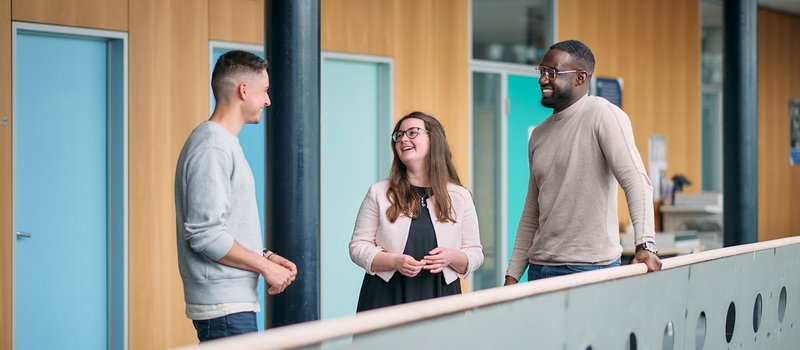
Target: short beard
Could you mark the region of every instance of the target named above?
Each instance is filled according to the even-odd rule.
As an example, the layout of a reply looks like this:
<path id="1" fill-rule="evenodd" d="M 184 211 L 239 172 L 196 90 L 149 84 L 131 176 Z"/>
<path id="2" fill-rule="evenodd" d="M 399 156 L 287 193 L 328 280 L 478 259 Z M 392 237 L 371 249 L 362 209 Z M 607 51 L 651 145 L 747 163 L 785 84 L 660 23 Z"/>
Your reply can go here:
<path id="1" fill-rule="evenodd" d="M 543 97 L 541 101 L 542 106 L 553 109 L 559 109 L 559 107 L 563 106 L 572 98 L 573 94 L 573 90 L 568 90 L 562 93 L 557 93 L 554 88 L 551 98 L 547 100 Z"/>

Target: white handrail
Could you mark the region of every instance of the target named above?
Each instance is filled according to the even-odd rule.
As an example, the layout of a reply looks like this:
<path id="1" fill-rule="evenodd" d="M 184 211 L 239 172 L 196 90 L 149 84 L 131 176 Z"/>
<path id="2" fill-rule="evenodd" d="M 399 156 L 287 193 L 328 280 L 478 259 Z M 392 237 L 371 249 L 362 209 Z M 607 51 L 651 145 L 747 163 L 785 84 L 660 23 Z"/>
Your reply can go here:
<path id="1" fill-rule="evenodd" d="M 207 350 L 222 349 L 289 349 L 310 346 L 341 337 L 370 332 L 413 322 L 523 298 L 560 290 L 566 290 L 580 286 L 645 274 L 647 269 L 642 263 L 557 277 L 501 288 L 494 288 L 465 294 L 446 297 L 362 312 L 355 315 L 336 319 L 309 322 L 269 330 L 263 333 L 256 333 L 212 341 L 203 344 L 201 348 Z M 800 236 L 792 237 L 701 252 L 672 258 L 664 259 L 662 269 L 671 269 L 717 259 L 771 249 L 787 245 L 800 244 Z M 184 349 L 196 349 L 197 345 L 181 348 Z"/>

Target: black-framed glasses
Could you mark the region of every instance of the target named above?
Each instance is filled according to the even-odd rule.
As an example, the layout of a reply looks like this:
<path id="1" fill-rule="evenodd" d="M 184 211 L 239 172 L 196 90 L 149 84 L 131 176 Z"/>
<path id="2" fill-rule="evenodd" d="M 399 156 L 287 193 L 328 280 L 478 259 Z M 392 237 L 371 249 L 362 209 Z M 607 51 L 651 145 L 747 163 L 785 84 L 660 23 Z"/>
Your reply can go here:
<path id="1" fill-rule="evenodd" d="M 405 135 L 410 139 L 416 138 L 420 133 L 424 132 L 430 134 L 430 131 L 417 127 L 413 127 L 404 131 L 402 130 L 397 130 L 391 135 L 393 142 L 397 142 Z"/>
<path id="2" fill-rule="evenodd" d="M 558 69 L 546 66 L 539 65 L 534 68 L 539 71 L 540 77 L 544 77 L 548 80 L 555 80 L 558 76 L 558 75 L 570 73 L 581 72 L 581 70 L 577 70 L 559 71 Z"/>

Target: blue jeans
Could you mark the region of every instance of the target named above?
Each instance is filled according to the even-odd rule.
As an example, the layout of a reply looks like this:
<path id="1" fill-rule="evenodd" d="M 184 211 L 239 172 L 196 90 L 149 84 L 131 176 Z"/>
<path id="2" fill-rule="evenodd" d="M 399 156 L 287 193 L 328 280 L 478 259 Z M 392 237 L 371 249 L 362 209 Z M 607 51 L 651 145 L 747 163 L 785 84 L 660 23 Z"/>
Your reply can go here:
<path id="1" fill-rule="evenodd" d="M 194 327 L 197 331 L 197 335 L 200 342 L 203 342 L 219 338 L 248 333 L 257 332 L 258 330 L 255 312 L 241 312 L 206 320 L 193 320 Z"/>
<path id="2" fill-rule="evenodd" d="M 544 278 L 554 277 L 576 273 L 600 269 L 620 266 L 622 260 L 618 258 L 617 260 L 607 265 L 545 265 L 529 264 L 528 275 L 528 280 L 531 281 Z"/>

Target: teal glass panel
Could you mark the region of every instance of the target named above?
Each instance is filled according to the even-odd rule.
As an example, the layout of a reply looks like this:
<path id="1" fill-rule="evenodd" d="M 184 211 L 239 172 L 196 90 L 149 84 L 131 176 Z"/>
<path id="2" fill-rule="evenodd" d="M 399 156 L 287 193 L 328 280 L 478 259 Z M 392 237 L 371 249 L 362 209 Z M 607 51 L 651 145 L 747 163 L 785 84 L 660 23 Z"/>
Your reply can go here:
<path id="1" fill-rule="evenodd" d="M 702 160 L 701 164 L 702 170 L 702 190 L 710 192 L 722 192 L 722 168 L 723 164 L 722 155 L 722 108 L 721 93 L 717 92 L 704 92 L 702 95 L 702 136 L 701 141 L 702 147 Z"/>
<path id="2" fill-rule="evenodd" d="M 381 64 L 327 58 L 323 62 L 322 93 L 323 101 L 322 119 L 321 220 L 321 292 L 322 318 L 326 319 L 354 314 L 364 271 L 350 260 L 348 247 L 359 208 L 370 185 L 379 180 L 382 173 L 381 162 L 381 139 L 388 143 L 388 136 L 381 136 L 390 132 L 383 127 L 382 119 L 387 119 L 381 94 L 389 90 L 388 80 L 382 78 Z"/>
<path id="3" fill-rule="evenodd" d="M 510 259 L 518 226 L 521 217 L 527 193 L 529 177 L 528 148 L 529 135 L 533 128 L 542 122 L 551 114 L 552 110 L 541 105 L 541 90 L 539 86 L 537 77 L 509 75 L 507 85 L 509 108 L 507 124 L 507 202 L 508 227 L 507 252 Z M 523 275 L 522 281 L 527 280 L 527 275 Z"/>

